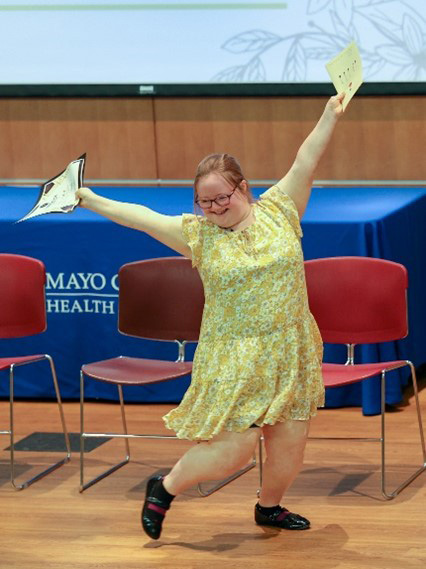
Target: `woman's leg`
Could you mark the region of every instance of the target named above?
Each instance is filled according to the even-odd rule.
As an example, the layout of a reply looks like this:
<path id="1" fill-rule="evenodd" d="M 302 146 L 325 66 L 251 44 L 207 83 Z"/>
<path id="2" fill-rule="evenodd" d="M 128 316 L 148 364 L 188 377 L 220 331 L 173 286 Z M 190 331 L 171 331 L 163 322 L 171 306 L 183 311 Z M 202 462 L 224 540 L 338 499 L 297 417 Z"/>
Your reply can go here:
<path id="1" fill-rule="evenodd" d="M 263 432 L 266 455 L 266 459 L 263 468 L 263 481 L 259 499 L 260 506 L 271 507 L 279 504 L 284 494 L 290 486 L 302 466 L 305 447 L 309 429 L 309 421 L 288 420 L 271 425 L 263 426 Z"/>
<path id="2" fill-rule="evenodd" d="M 291 420 L 263 428 L 265 447 L 267 457 L 264 464 L 262 486 L 259 501 L 255 508 L 255 520 L 257 524 L 277 527 L 290 530 L 304 530 L 310 527 L 309 520 L 280 506 L 282 497 L 293 481 L 299 471 L 303 461 L 303 455 L 309 428 L 309 421 L 295 421 Z"/>
<path id="3" fill-rule="evenodd" d="M 145 501 L 142 512 L 142 525 L 145 532 L 152 538 L 157 540 L 160 536 L 164 517 L 174 497 L 187 489 L 200 482 L 211 479 L 225 478 L 244 466 L 248 461 L 253 453 L 260 436 L 260 428 L 251 428 L 242 433 L 224 432 L 209 441 L 201 442 L 186 452 L 166 477 L 154 477 L 148 480 Z"/>
<path id="4" fill-rule="evenodd" d="M 164 487 L 171 495 L 176 495 L 200 482 L 227 477 L 245 465 L 253 454 L 261 433 L 259 428 L 249 428 L 244 433 L 224 432 L 208 441 L 201 442 L 187 451 L 164 479 Z"/>

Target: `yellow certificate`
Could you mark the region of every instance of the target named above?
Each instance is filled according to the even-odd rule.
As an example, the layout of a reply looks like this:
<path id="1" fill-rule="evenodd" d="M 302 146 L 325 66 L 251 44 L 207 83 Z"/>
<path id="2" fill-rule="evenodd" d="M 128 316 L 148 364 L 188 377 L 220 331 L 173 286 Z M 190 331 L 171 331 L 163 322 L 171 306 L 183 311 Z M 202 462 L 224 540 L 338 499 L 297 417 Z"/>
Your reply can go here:
<path id="1" fill-rule="evenodd" d="M 362 71 L 362 64 L 360 54 L 355 42 L 353 42 L 328 63 L 326 64 L 326 68 L 335 87 L 338 93 L 345 92 L 345 97 L 343 101 L 343 108 L 344 110 L 355 93 L 363 82 Z"/>

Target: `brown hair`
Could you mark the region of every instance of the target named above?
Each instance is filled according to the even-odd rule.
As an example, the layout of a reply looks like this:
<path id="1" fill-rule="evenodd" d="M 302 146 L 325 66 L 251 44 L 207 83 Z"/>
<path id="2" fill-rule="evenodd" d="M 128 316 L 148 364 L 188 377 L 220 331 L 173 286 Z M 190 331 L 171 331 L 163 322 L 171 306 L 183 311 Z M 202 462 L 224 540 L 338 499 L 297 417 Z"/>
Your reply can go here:
<path id="1" fill-rule="evenodd" d="M 197 196 L 197 185 L 202 178 L 212 173 L 216 173 L 222 177 L 233 186 L 236 186 L 245 180 L 247 184 L 247 192 L 243 193 L 251 204 L 254 200 L 254 199 L 247 182 L 242 172 L 241 167 L 237 159 L 229 154 L 224 153 L 222 154 L 212 154 L 205 157 L 198 165 L 194 180 L 194 202 Z"/>

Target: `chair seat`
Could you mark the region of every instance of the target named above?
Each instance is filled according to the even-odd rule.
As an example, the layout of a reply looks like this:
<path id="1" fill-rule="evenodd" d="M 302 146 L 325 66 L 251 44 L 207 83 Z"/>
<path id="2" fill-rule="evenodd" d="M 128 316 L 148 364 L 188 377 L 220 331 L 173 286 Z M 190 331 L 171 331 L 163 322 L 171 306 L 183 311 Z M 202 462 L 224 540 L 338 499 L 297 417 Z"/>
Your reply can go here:
<path id="1" fill-rule="evenodd" d="M 383 371 L 390 371 L 407 365 L 407 360 L 397 360 L 395 361 L 378 362 L 372 363 L 348 365 L 341 364 L 323 363 L 322 368 L 323 379 L 325 387 L 337 387 L 342 386 L 362 380 L 379 374 Z"/>
<path id="2" fill-rule="evenodd" d="M 46 358 L 44 354 L 40 354 L 38 355 L 19 356 L 13 357 L 8 357 L 0 358 L 0 370 L 7 369 L 12 365 L 17 365 L 32 362 Z"/>
<path id="3" fill-rule="evenodd" d="M 120 356 L 119 357 L 83 365 L 82 370 L 84 374 L 92 378 L 109 383 L 124 385 L 142 385 L 165 381 L 171 379 L 182 377 L 191 373 L 192 369 L 192 362 L 177 362 Z"/>

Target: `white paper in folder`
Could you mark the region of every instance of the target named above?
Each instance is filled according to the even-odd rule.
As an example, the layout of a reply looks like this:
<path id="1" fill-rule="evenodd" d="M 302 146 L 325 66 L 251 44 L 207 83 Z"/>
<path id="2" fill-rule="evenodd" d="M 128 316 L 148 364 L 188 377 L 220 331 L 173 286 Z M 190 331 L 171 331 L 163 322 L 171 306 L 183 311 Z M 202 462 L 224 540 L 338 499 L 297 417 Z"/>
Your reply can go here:
<path id="1" fill-rule="evenodd" d="M 73 161 L 60 173 L 43 184 L 41 188 L 39 196 L 36 203 L 30 211 L 17 222 L 21 222 L 46 213 L 69 213 L 77 207 L 79 201 L 76 197 L 76 190 L 83 185 L 84 171 L 86 154 L 83 154 L 81 157 Z"/>

